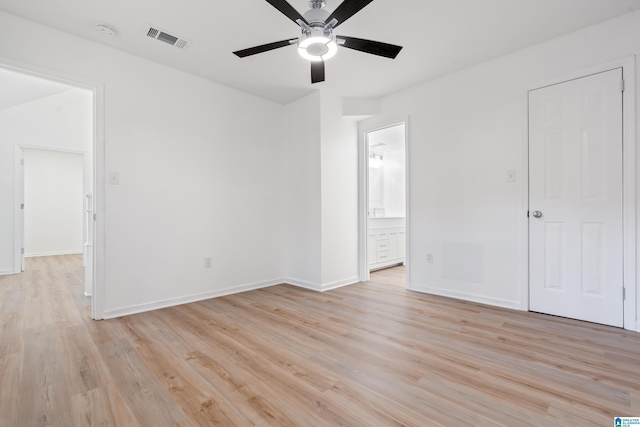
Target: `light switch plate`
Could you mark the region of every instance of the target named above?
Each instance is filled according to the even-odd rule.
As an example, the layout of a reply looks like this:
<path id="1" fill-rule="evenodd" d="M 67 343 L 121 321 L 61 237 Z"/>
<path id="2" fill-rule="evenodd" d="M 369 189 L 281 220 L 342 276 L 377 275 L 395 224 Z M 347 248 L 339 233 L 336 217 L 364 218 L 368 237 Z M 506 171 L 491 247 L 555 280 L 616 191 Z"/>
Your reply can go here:
<path id="1" fill-rule="evenodd" d="M 109 185 L 119 185 L 119 173 L 117 172 L 109 172 L 108 175 L 108 179 Z"/>

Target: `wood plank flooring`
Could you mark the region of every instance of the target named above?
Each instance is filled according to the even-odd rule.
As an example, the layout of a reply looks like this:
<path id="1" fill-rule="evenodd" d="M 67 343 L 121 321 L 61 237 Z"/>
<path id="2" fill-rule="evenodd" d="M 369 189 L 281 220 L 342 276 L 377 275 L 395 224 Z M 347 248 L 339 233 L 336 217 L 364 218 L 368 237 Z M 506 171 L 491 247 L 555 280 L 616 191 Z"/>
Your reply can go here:
<path id="1" fill-rule="evenodd" d="M 29 258 L 25 274 L 0 277 L 0 426 L 153 426 L 500 426 L 611 426 L 614 416 L 640 416 L 640 335 L 619 329 L 532 313 L 522 313 L 405 291 L 403 266 L 373 273 L 371 281 L 320 294 L 286 285 L 96 323 L 90 320 L 89 299 L 82 296 L 83 273 L 80 256 Z"/>

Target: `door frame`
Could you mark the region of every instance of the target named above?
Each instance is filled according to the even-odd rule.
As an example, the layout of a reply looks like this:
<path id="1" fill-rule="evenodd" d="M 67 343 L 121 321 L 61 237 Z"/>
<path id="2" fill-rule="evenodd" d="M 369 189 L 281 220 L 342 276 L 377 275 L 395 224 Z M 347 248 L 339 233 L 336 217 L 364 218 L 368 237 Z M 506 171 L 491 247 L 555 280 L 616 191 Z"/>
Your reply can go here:
<path id="1" fill-rule="evenodd" d="M 374 119 L 360 122 L 358 126 L 358 193 L 359 197 L 358 222 L 358 239 L 359 253 L 358 260 L 359 281 L 364 282 L 371 280 L 368 265 L 367 240 L 368 232 L 368 163 L 369 153 L 366 134 L 372 132 L 399 125 L 404 125 L 405 165 L 405 222 L 406 238 L 405 261 L 406 270 L 405 277 L 405 286 L 408 290 L 411 284 L 410 245 L 411 234 L 410 194 L 410 159 L 409 134 L 410 128 L 408 115 L 394 119 Z"/>
<path id="2" fill-rule="evenodd" d="M 528 312 L 530 308 L 529 293 L 530 282 L 529 265 L 529 219 L 527 215 L 529 208 L 529 91 L 621 68 L 625 85 L 623 96 L 623 234 L 623 280 L 626 296 L 624 300 L 624 329 L 640 332 L 640 321 L 636 320 L 636 310 L 638 300 L 636 260 L 637 251 L 636 244 L 637 221 L 636 194 L 636 155 L 635 102 L 636 98 L 635 67 L 635 54 L 623 58 L 569 72 L 556 76 L 530 83 L 524 87 L 524 122 L 522 156 L 523 179 L 521 184 L 523 189 L 521 232 L 521 247 L 522 267 L 521 309 Z"/>
<path id="3" fill-rule="evenodd" d="M 69 74 L 6 58 L 0 56 L 0 67 L 12 71 L 65 84 L 93 92 L 93 186 L 92 190 L 93 200 L 94 221 L 88 226 L 93 228 L 93 267 L 92 318 L 96 320 L 104 319 L 105 265 L 105 259 L 104 234 L 105 230 L 104 211 L 104 198 L 105 190 L 104 167 L 105 150 L 104 137 L 104 83 L 88 80 Z M 14 255 L 14 264 L 17 269 L 16 274 L 21 271 L 21 260 L 19 235 L 14 231 L 14 246 L 18 250 Z M 14 216 L 14 229 L 18 227 L 18 217 Z"/>

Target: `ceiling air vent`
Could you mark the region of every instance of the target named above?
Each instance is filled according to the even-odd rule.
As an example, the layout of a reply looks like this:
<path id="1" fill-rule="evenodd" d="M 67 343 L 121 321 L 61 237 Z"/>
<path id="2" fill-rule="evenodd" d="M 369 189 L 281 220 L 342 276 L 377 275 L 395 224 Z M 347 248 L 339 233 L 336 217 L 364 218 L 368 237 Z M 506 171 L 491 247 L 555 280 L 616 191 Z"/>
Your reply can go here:
<path id="1" fill-rule="evenodd" d="M 175 35 L 167 32 L 155 26 L 147 26 L 145 29 L 145 34 L 149 37 L 166 43 L 183 50 L 187 49 L 191 45 L 191 41 L 185 39 Z"/>

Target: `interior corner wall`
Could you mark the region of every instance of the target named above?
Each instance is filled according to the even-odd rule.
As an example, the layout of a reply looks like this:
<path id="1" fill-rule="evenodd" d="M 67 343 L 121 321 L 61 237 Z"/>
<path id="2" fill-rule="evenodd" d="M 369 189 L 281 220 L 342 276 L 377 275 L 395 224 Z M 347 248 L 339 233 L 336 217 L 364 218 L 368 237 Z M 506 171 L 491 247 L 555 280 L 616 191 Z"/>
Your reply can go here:
<path id="1" fill-rule="evenodd" d="M 285 150 L 287 199 L 286 206 L 287 232 L 286 259 L 286 275 L 288 283 L 316 290 L 326 290 L 358 281 L 358 201 L 357 160 L 357 123 L 342 118 L 342 99 L 324 91 L 314 93 L 285 107 L 285 127 L 287 134 L 287 145 Z"/>
<path id="2" fill-rule="evenodd" d="M 285 214 L 287 226 L 286 233 L 286 279 L 288 283 L 312 289 L 319 290 L 321 285 L 321 124 L 321 114 L 320 93 L 316 92 L 285 106 L 286 145 L 285 150 L 285 185 L 286 191 Z"/>
<path id="3" fill-rule="evenodd" d="M 105 187 L 104 314 L 107 318 L 280 283 L 284 276 L 284 235 L 281 176 L 273 171 L 285 167 L 282 151 L 284 107 L 189 74 L 7 14 L 0 11 L 0 39 L 13 41 L 0 44 L 0 57 L 104 85 L 104 121 L 105 171 L 119 172 L 120 184 Z M 204 268 L 204 257 L 212 257 L 213 268 Z"/>
<path id="4" fill-rule="evenodd" d="M 511 54 L 425 84 L 387 96 L 381 100 L 382 117 L 410 116 L 410 193 L 411 243 L 409 264 L 411 269 L 411 289 L 513 308 L 522 308 L 526 286 L 526 257 L 522 253 L 522 236 L 526 231 L 526 220 L 523 205 L 527 192 L 522 180 L 526 150 L 526 86 L 531 83 L 640 53 L 640 14 L 633 13 Z M 483 278 L 477 282 L 463 282 L 443 277 L 443 246 L 450 242 L 480 244 L 483 251 Z M 517 169 L 517 183 L 507 183 L 506 174 L 509 169 Z M 434 263 L 427 263 L 427 254 L 433 254 Z"/>
<path id="5" fill-rule="evenodd" d="M 342 99 L 324 90 L 321 97 L 321 223 L 322 269 L 321 286 L 324 290 L 358 282 L 358 136 L 358 127 L 356 122 L 344 118 L 342 114 Z"/>
<path id="6" fill-rule="evenodd" d="M 91 191 L 92 181 L 93 100 L 91 91 L 80 89 L 70 89 L 70 90 L 5 109 L 0 110 L 0 237 L 0 272 L 13 273 L 15 263 L 14 252 L 14 152 L 16 144 L 54 150 L 67 150 L 87 153 L 85 160 L 84 192 Z"/>

